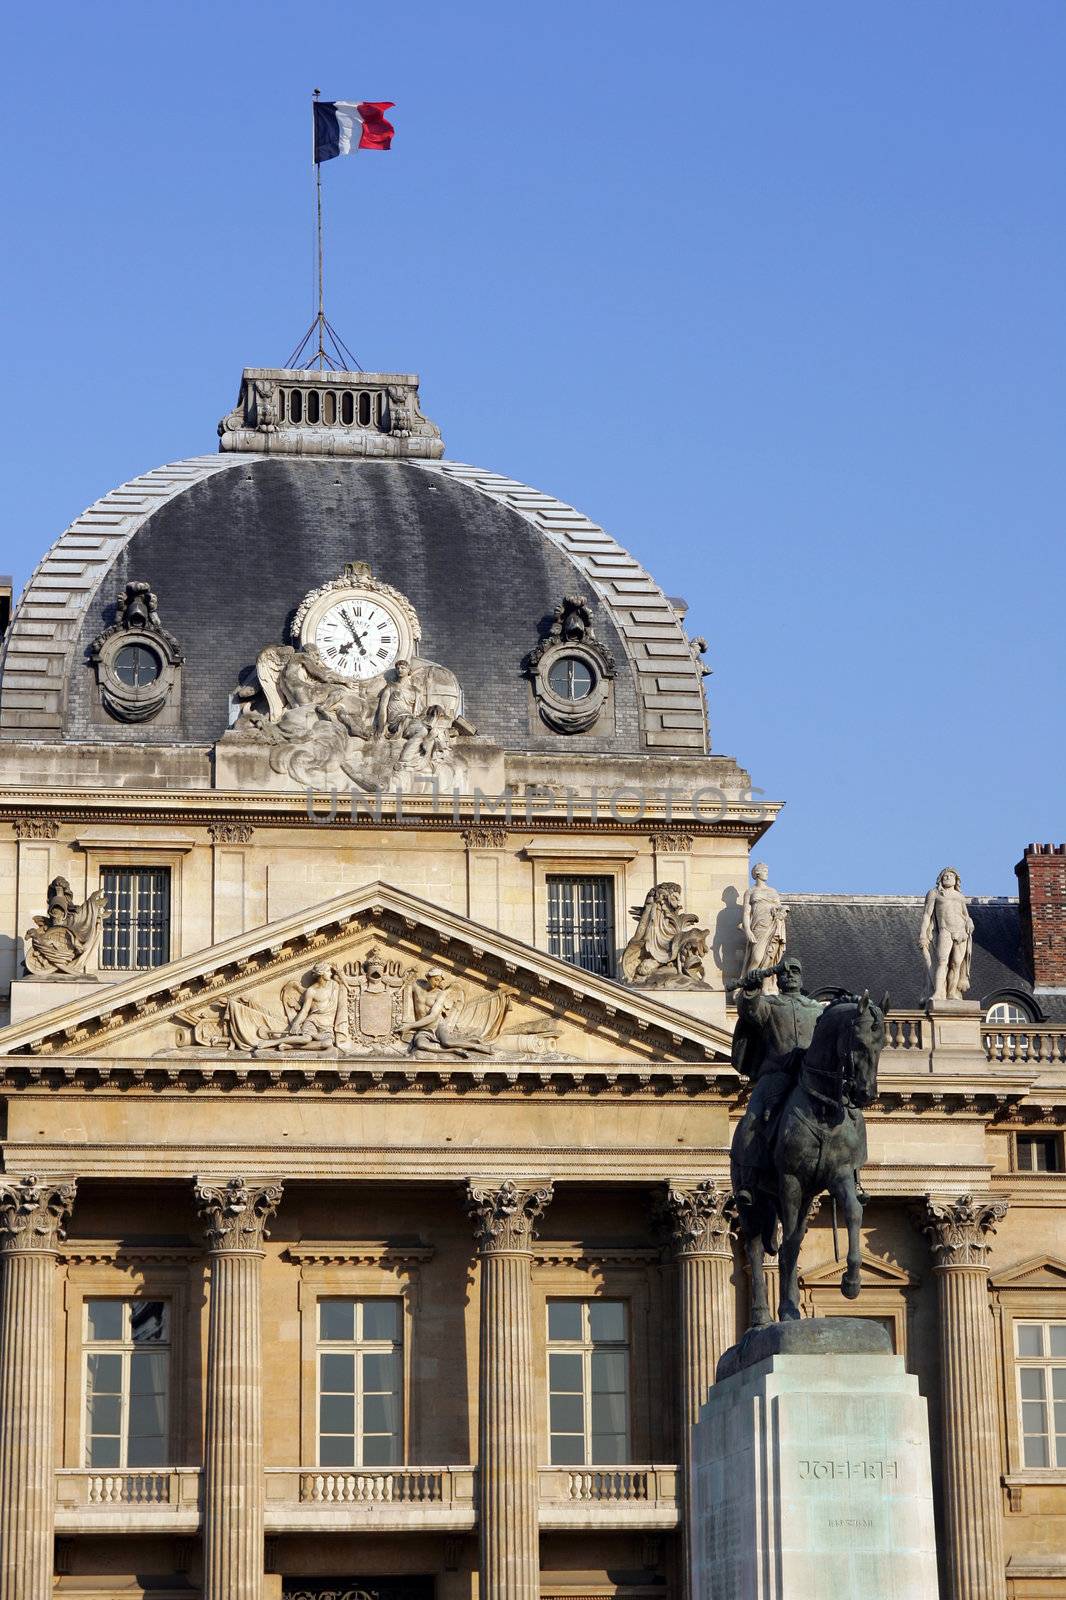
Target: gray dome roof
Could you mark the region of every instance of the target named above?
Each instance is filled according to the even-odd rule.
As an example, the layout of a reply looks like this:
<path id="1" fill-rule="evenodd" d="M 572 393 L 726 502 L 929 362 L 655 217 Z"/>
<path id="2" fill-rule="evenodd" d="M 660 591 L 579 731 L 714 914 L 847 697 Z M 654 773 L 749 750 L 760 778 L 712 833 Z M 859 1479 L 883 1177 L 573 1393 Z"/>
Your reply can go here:
<path id="1" fill-rule="evenodd" d="M 105 496 L 73 523 L 37 568 L 15 612 L 0 666 L 0 738 L 211 744 L 227 729 L 231 694 L 265 646 L 287 640 L 289 620 L 305 594 L 340 574 L 347 562 L 365 561 L 375 576 L 408 596 L 422 623 L 421 654 L 453 670 L 465 691 L 465 714 L 482 735 L 506 749 L 703 754 L 705 744 L 701 675 L 678 614 L 651 578 L 603 530 L 561 502 L 497 475 L 444 461 L 339 459 L 232 453 L 162 467 Z M 91 641 L 113 620 L 115 603 L 130 580 L 147 580 L 158 596 L 161 621 L 180 646 L 185 658 L 179 726 L 106 724 L 92 716 Z M 532 717 L 522 664 L 560 600 L 571 593 L 588 595 L 598 637 L 616 659 L 613 730 L 561 738 Z"/>

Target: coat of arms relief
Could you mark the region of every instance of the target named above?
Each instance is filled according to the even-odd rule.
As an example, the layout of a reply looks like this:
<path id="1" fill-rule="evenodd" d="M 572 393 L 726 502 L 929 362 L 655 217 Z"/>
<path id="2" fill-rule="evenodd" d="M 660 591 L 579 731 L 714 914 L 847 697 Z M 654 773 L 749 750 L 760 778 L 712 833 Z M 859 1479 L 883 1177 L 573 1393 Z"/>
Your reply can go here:
<path id="1" fill-rule="evenodd" d="M 417 789 L 431 779 L 450 786 L 460 782 L 465 764 L 456 741 L 476 731 L 462 715 L 462 690 L 449 668 L 420 656 L 421 628 L 414 608 L 404 594 L 375 578 L 364 562 L 349 563 L 342 575 L 306 595 L 293 617 L 290 643 L 269 645 L 259 653 L 251 679 L 236 690 L 237 720 L 224 737 L 224 743 L 266 746 L 272 771 L 304 787 L 336 787 L 348 783 L 364 790 Z"/>
<path id="2" fill-rule="evenodd" d="M 236 994 L 175 1015 L 182 1035 L 176 1054 L 210 1051 L 241 1052 L 261 1059 L 293 1054 L 434 1057 L 461 1060 L 500 1056 L 515 1060 L 573 1060 L 557 1051 L 561 1027 L 554 1019 L 523 1017 L 514 1006 L 520 992 L 507 984 L 473 992 L 440 967 L 404 966 L 375 942 L 355 961 L 320 960 L 306 975 L 284 982 L 276 994 Z"/>

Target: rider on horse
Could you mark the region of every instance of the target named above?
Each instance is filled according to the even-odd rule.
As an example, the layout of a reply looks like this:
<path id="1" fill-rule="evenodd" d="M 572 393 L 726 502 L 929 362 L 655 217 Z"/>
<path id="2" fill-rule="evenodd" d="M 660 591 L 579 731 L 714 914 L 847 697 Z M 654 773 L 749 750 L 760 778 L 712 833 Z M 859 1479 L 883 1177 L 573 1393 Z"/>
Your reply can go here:
<path id="1" fill-rule="evenodd" d="M 754 1082 L 751 1094 L 733 1143 L 733 1163 L 737 1200 L 742 1204 L 752 1204 L 760 1176 L 768 1161 L 777 1115 L 798 1078 L 804 1051 L 809 1047 L 823 1004 L 802 992 L 802 965 L 796 957 L 787 957 L 774 968 L 753 970 L 736 990 L 738 1020 L 733 1039 L 732 1062 L 738 1073 Z M 763 979 L 777 977 L 780 993 L 762 993 Z"/>

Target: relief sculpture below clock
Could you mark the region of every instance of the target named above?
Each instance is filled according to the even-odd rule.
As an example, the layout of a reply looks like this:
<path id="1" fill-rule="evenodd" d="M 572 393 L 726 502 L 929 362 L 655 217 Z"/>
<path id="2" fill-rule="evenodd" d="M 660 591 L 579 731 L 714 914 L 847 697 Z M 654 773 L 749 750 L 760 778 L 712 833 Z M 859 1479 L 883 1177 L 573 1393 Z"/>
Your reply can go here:
<path id="1" fill-rule="evenodd" d="M 448 669 L 419 655 L 421 629 L 414 608 L 403 594 L 374 578 L 364 563 L 353 563 L 337 578 L 307 595 L 293 616 L 290 644 L 271 644 L 259 653 L 251 680 L 236 691 L 237 717 L 223 743 L 268 746 L 271 770 L 301 786 L 326 787 L 351 783 L 367 791 L 398 787 L 417 790 L 431 780 L 451 786 L 461 780 L 464 762 L 456 741 L 475 730 L 462 716 L 462 693 L 457 679 Z"/>

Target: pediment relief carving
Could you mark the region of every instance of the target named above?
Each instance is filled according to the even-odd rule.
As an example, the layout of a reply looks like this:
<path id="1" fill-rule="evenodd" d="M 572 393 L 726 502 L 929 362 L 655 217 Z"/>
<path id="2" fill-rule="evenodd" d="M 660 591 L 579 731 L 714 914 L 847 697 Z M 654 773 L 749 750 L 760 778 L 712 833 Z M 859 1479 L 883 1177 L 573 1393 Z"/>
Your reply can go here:
<path id="1" fill-rule="evenodd" d="M 386 885 L 372 885 L 306 913 L 254 930 L 220 947 L 108 987 L 90 1001 L 71 1003 L 2 1033 L 0 1051 L 9 1056 L 155 1058 L 271 1064 L 376 1058 L 409 1068 L 431 1068 L 435 1062 L 604 1063 L 728 1062 L 725 1032 L 693 1023 L 657 999 L 638 995 Z"/>
<path id="2" fill-rule="evenodd" d="M 1027 1260 L 992 1276 L 991 1281 L 996 1289 L 1066 1289 L 1066 1261 L 1050 1256 L 1038 1256 Z"/>

